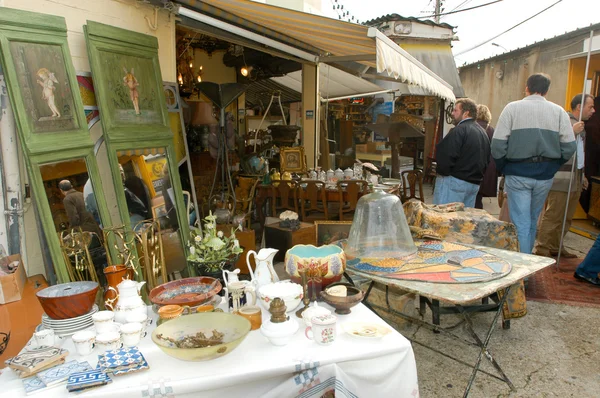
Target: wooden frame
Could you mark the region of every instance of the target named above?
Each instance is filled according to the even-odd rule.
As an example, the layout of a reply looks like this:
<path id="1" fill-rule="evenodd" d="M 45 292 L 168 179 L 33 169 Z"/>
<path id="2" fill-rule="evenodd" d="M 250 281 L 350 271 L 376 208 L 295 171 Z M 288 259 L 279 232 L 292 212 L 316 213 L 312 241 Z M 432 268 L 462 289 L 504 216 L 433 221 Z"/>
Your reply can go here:
<path id="1" fill-rule="evenodd" d="M 103 191 L 92 141 L 89 133 L 76 75 L 71 59 L 67 38 L 67 26 L 63 17 L 6 8 L 2 8 L 0 15 L 0 58 L 29 177 L 37 206 L 58 282 L 63 283 L 70 281 L 69 266 L 63 257 L 46 194 L 40 166 L 44 164 L 80 159 L 85 161 L 88 175 L 92 181 L 100 216 L 104 226 L 110 226 L 111 222 Z"/>
<path id="2" fill-rule="evenodd" d="M 282 147 L 280 150 L 280 164 L 281 172 L 293 172 L 306 173 L 307 171 L 306 160 L 303 146 L 296 147 Z"/>
<path id="3" fill-rule="evenodd" d="M 352 223 L 352 221 L 314 221 L 315 229 L 315 240 L 317 246 L 328 244 L 336 240 L 343 239 L 347 239 L 349 234 Z M 328 239 L 327 236 L 331 236 Z"/>
<path id="4" fill-rule="evenodd" d="M 167 109 L 165 105 L 165 96 L 158 57 L 158 41 L 155 37 L 87 20 L 84 30 L 89 58 L 94 80 L 97 97 L 114 187 L 121 185 L 121 179 L 117 152 L 126 150 L 152 148 L 164 148 L 171 182 L 175 197 L 174 206 L 176 210 L 181 242 L 186 242 L 189 237 L 188 215 L 184 211 L 184 203 L 181 184 Z M 115 190 L 121 219 L 130 233 L 132 233 L 124 190 Z M 195 275 L 194 267 L 187 267 L 191 276 Z M 183 253 L 187 258 L 187 248 L 183 245 Z"/>

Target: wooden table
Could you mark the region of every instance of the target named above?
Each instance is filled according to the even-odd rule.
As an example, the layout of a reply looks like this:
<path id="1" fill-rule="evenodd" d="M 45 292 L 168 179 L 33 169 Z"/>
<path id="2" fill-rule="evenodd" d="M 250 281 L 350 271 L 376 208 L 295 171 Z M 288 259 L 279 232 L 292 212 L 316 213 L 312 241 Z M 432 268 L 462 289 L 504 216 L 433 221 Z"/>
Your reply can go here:
<path id="1" fill-rule="evenodd" d="M 41 322 L 41 317 L 44 312 L 36 296 L 37 292 L 49 286 L 42 274 L 29 277 L 24 289 L 23 295 L 21 300 L 2 305 L 0 305 L 0 332 L 10 333 L 10 338 L 7 348 L 0 357 L 0 369 L 5 367 L 5 360 L 14 356 L 24 347 L 31 337 L 35 329 Z"/>
<path id="2" fill-rule="evenodd" d="M 255 203 L 257 211 L 257 215 L 261 226 L 263 226 L 265 221 L 265 212 L 263 208 L 268 199 L 270 199 L 272 191 L 271 185 L 261 185 L 263 184 L 257 186 L 256 192 Z M 328 203 L 340 203 L 340 192 L 336 189 L 326 189 L 326 199 Z M 347 200 L 347 193 L 342 190 L 342 199 L 345 203 Z M 269 213 L 268 209 L 266 213 Z M 359 197 L 363 195 L 359 195 Z M 300 210 L 300 204 L 299 207 Z"/>
<path id="3" fill-rule="evenodd" d="M 491 281 L 474 283 L 458 283 L 450 284 L 425 282 L 410 280 L 393 279 L 371 274 L 348 268 L 352 273 L 371 280 L 370 285 L 362 302 L 373 309 L 391 313 L 437 332 L 442 332 L 464 343 L 478 347 L 478 358 L 473 366 L 473 370 L 463 396 L 467 397 L 478 371 L 505 382 L 514 391 L 514 386 L 487 348 L 501 312 L 503 304 L 508 296 L 511 287 L 523 279 L 555 263 L 555 259 L 517 252 L 461 243 L 461 245 L 472 247 L 501 258 L 511 263 L 512 269 L 508 275 Z M 465 326 L 471 337 L 472 341 L 453 333 L 450 328 L 446 329 L 417 318 L 412 317 L 391 308 L 387 295 L 389 285 L 433 300 L 437 300 L 454 305 L 465 321 Z M 504 295 L 499 301 L 494 318 L 484 336 L 479 336 L 474 330 L 468 305 L 474 301 L 480 300 L 502 289 L 507 289 Z M 372 287 L 377 282 L 386 286 L 386 300 L 387 308 L 368 302 L 368 297 Z M 488 359 L 500 376 L 479 369 L 483 356 Z M 424 346 L 466 365 L 471 365 L 436 349 L 414 340 L 412 341 Z"/>

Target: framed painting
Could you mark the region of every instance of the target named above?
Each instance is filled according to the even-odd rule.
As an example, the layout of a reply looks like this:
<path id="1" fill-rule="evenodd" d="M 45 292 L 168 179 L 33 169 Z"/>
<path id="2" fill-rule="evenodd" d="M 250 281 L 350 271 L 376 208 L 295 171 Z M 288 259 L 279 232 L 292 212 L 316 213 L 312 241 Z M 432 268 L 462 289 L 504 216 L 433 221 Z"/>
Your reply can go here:
<path id="1" fill-rule="evenodd" d="M 84 28 L 97 99 L 102 123 L 108 140 L 132 140 L 147 132 L 153 134 L 153 138 L 172 136 L 169 124 L 163 84 L 158 59 L 158 42 L 156 37 L 142 34 L 91 21 L 88 21 Z"/>
<path id="2" fill-rule="evenodd" d="M 301 146 L 297 147 L 282 147 L 280 150 L 280 167 L 282 172 L 286 172 L 307 173 L 306 160 L 304 152 L 304 147 Z"/>
<path id="3" fill-rule="evenodd" d="M 326 245 L 341 239 L 346 239 L 348 238 L 352 223 L 352 221 L 315 221 L 316 241 L 318 246 Z"/>
<path id="4" fill-rule="evenodd" d="M 88 130 L 75 72 L 71 59 L 67 38 L 67 28 L 64 18 L 7 8 L 3 8 L 0 14 L 0 58 L 9 95 L 20 135 L 26 149 L 33 154 L 40 153 L 55 152 L 67 149 L 93 145 Z"/>

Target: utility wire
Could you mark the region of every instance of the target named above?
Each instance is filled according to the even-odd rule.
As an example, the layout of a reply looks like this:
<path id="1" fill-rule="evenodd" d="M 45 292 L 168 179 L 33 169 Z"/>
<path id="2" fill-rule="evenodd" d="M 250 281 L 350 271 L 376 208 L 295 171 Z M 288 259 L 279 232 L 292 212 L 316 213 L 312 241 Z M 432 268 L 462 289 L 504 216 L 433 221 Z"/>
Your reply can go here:
<path id="1" fill-rule="evenodd" d="M 528 18 L 524 20 L 504 31 L 499 34 L 492 37 L 474 46 L 460 52 L 454 56 L 459 56 L 466 53 L 471 51 L 487 43 L 512 30 L 537 16 L 551 8 L 564 0 L 559 0 L 535 14 Z"/>
<path id="2" fill-rule="evenodd" d="M 452 11 L 445 13 L 434 14 L 425 16 L 417 17 L 417 19 L 430 18 L 432 17 L 443 16 L 457 13 L 471 10 L 483 7 L 497 3 L 502 1 L 504 0 L 497 0 L 491 2 L 480 5 L 467 8 L 460 10 Z"/>
<path id="3" fill-rule="evenodd" d="M 464 1 L 457 6 L 453 8 L 450 12 L 454 11 L 458 9 L 462 6 L 472 1 L 473 0 L 466 0 Z"/>

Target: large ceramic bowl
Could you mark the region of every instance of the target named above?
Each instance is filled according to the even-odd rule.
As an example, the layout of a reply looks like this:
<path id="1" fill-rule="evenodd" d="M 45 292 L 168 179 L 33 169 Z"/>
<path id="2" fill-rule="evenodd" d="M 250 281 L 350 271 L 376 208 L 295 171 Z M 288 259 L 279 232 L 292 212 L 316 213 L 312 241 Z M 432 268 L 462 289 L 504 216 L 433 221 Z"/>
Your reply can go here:
<path id="1" fill-rule="evenodd" d="M 180 305 L 195 306 L 210 300 L 214 296 L 221 291 L 222 287 L 221 282 L 217 279 L 210 277 L 202 276 L 204 277 L 193 277 L 176 280 L 157 286 L 150 292 L 149 297 L 150 301 L 160 306 L 165 305 Z"/>
<path id="2" fill-rule="evenodd" d="M 313 292 L 317 294 L 330 284 L 340 281 L 346 268 L 346 256 L 343 250 L 338 245 L 325 245 L 318 247 L 311 245 L 296 245 L 287 251 L 285 258 L 285 269 L 293 282 L 297 283 L 301 283 L 301 278 L 298 270 L 306 269 L 308 280 L 308 293 Z M 312 300 L 318 297 L 311 297 Z"/>
<path id="3" fill-rule="evenodd" d="M 153 331 L 152 340 L 158 347 L 168 355 L 186 361 L 203 361 L 213 359 L 227 354 L 237 347 L 245 338 L 251 328 L 250 322 L 245 318 L 234 314 L 218 312 L 209 312 L 189 315 L 164 322 Z M 170 339 L 180 343 L 184 338 L 201 332 L 208 338 L 212 337 L 215 330 L 223 334 L 222 343 L 200 348 L 179 348 L 176 343 L 166 340 Z"/>
<path id="4" fill-rule="evenodd" d="M 86 281 L 80 282 L 72 282 L 55 285 L 39 291 L 36 295 L 44 311 L 50 318 L 58 320 L 64 319 L 68 319 L 84 315 L 90 312 L 95 301 L 97 291 L 99 286 L 98 282 Z"/>
<path id="5" fill-rule="evenodd" d="M 278 297 L 285 301 L 286 308 L 286 312 L 294 311 L 300 303 L 303 297 L 303 290 L 301 285 L 288 280 L 286 281 L 281 281 L 264 285 L 259 288 L 257 297 L 263 307 L 268 311 L 272 300 Z"/>

